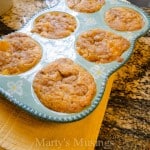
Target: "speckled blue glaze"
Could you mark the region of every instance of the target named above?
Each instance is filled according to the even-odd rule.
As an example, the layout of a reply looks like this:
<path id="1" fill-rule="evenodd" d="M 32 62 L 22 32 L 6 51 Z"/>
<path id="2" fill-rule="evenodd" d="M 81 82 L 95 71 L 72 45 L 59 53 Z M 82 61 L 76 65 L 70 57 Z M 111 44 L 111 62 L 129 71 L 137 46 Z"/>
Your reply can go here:
<path id="1" fill-rule="evenodd" d="M 60 0 L 53 0 L 49 6 L 49 8 L 47 8 L 34 15 L 18 32 L 26 33 L 38 42 L 41 46 L 43 50 L 43 55 L 41 60 L 35 67 L 28 71 L 19 75 L 7 76 L 0 75 L 0 93 L 4 96 L 10 101 L 33 115 L 43 119 L 48 120 L 59 122 L 69 122 L 81 119 L 83 118 L 92 112 L 100 102 L 104 93 L 107 80 L 109 76 L 124 64 L 130 57 L 133 51 L 134 45 L 137 38 L 145 33 L 150 27 L 150 18 L 139 8 L 133 5 L 117 0 L 106 0 L 105 5 L 97 12 L 91 14 L 85 13 L 79 13 L 72 10 L 67 7 L 64 0 L 58 1 Z M 47 108 L 43 105 L 41 103 L 34 92 L 32 87 L 32 83 L 35 75 L 42 67 L 55 60 L 55 59 L 62 58 L 66 57 L 71 59 L 75 62 L 80 65 L 91 73 L 95 80 L 97 87 L 97 92 L 91 103 L 91 105 L 82 111 L 78 113 L 64 113 L 56 112 Z M 76 39 L 80 33 L 95 28 L 100 28 L 120 35 L 130 41 L 130 47 L 127 51 L 123 53 L 122 57 L 124 58 L 124 61 L 120 63 L 116 61 L 110 63 L 104 64 L 98 64 L 92 63 L 86 60 L 77 54 L 75 48 L 75 43 Z M 72 15 L 76 18 L 78 24 L 77 28 L 74 33 L 72 33 L 69 37 L 57 40 L 53 40 L 44 38 L 36 34 L 31 32 L 35 18 L 39 16 L 44 13 L 48 12 L 51 11 L 62 11 L 68 13 Z M 126 7 L 134 9 L 142 15 L 145 22 L 144 27 L 140 30 L 132 32 L 122 32 L 111 29 L 104 21 L 104 16 L 105 12 L 111 8 L 117 6 Z"/>

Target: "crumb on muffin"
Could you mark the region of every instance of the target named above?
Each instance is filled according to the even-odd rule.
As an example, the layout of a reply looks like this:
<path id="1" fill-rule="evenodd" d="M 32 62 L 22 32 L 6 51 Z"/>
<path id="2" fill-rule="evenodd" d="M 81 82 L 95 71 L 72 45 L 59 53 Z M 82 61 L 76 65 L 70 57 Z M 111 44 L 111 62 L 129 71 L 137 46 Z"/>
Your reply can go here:
<path id="1" fill-rule="evenodd" d="M 104 4 L 106 2 L 103 0 L 66 0 L 66 2 L 69 8 L 74 10 L 78 12 L 87 13 L 93 13 L 99 11 Z"/>
<path id="2" fill-rule="evenodd" d="M 144 21 L 142 17 L 138 12 L 134 10 L 129 8 L 119 7 L 114 7 L 116 8 L 112 8 L 106 12 L 105 16 L 105 20 L 108 25 L 109 26 L 114 29 L 120 31 L 135 31 L 141 29 L 144 25 Z"/>
<path id="3" fill-rule="evenodd" d="M 92 29 L 80 34 L 76 42 L 76 49 L 79 54 L 80 55 L 89 61 L 97 63 L 107 63 L 118 60 L 119 61 L 124 59 L 120 59 L 120 58 L 124 51 L 125 51 L 129 48 L 130 44 L 129 41 L 122 37 L 113 33 L 104 30 L 98 29 Z"/>
<path id="4" fill-rule="evenodd" d="M 22 73 L 29 70 L 37 64 L 41 58 L 42 55 L 41 46 L 30 37 L 27 35 L 23 33 L 13 33 L 4 37 L 0 42 L 0 74 L 5 75 L 14 75 Z"/>
<path id="5" fill-rule="evenodd" d="M 37 96 L 41 102 L 43 104 L 50 109 L 51 109 L 58 112 L 73 113 L 82 111 L 85 107 L 89 106 L 95 95 L 96 91 L 96 85 L 92 75 L 83 68 L 71 60 L 67 58 L 61 58 L 49 64 L 36 74 L 33 84 L 33 88 Z"/>
<path id="6" fill-rule="evenodd" d="M 35 21 L 34 22 L 34 26 L 31 32 L 40 34 L 42 36 L 46 38 L 53 39 L 58 39 L 67 37 L 71 35 L 75 30 L 77 26 L 77 23 L 75 17 L 69 14 L 64 12 L 53 11 L 40 15 L 42 16 L 37 17 Z"/>

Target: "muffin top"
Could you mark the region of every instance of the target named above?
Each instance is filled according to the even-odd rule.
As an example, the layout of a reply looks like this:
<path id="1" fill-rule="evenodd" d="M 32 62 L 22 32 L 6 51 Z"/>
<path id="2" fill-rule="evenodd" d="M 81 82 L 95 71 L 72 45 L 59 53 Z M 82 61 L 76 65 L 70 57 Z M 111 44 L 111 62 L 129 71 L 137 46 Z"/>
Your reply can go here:
<path id="1" fill-rule="evenodd" d="M 27 35 L 23 33 L 13 33 L 4 37 L 3 40 L 0 41 L 0 74 L 5 75 L 13 75 L 22 73 L 29 70 L 37 64 L 41 58 L 42 55 L 41 46 L 30 37 Z"/>
<path id="2" fill-rule="evenodd" d="M 37 96 L 41 102 L 42 103 L 47 107 L 53 110 L 58 112 L 73 113 L 82 111 L 84 108 L 90 105 L 96 92 L 96 85 L 94 80 L 92 76 L 87 71 L 77 64 L 75 63 L 71 60 L 67 58 L 61 58 L 49 64 L 36 74 L 33 84 L 33 88 Z"/>
<path id="3" fill-rule="evenodd" d="M 35 20 L 33 30 L 32 28 L 31 32 L 37 33 L 46 38 L 52 39 L 56 39 L 63 38 L 68 36 L 75 31 L 76 27 L 77 27 L 77 23 L 75 17 L 69 14 L 64 12 L 53 11 L 44 14 L 40 16 Z"/>
<path id="4" fill-rule="evenodd" d="M 130 44 L 126 39 L 120 36 L 110 32 L 104 30 L 98 29 L 92 29 L 80 34 L 76 42 L 76 49 L 79 54 L 83 57 L 89 61 L 99 63 L 108 63 L 116 60 L 118 61 L 122 61 L 122 58 L 120 57 L 124 51 L 125 51 L 129 48 Z"/>
<path id="5" fill-rule="evenodd" d="M 116 8 L 112 8 L 106 12 L 105 16 L 105 20 L 110 27 L 116 30 L 123 31 L 133 31 L 141 29 L 144 25 L 144 22 L 142 17 L 139 13 L 134 10 L 129 8 L 119 7 L 114 7 Z"/>
<path id="6" fill-rule="evenodd" d="M 78 12 L 89 13 L 93 13 L 100 10 L 100 9 L 104 4 L 104 0 L 66 0 L 66 2 L 69 8 L 74 10 Z"/>

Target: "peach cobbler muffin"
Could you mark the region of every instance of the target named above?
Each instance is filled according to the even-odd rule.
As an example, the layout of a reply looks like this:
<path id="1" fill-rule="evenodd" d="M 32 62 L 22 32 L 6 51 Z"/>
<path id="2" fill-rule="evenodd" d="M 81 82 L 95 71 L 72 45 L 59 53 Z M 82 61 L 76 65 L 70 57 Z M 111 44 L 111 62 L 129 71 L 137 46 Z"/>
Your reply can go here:
<path id="1" fill-rule="evenodd" d="M 41 46 L 30 37 L 27 35 L 23 33 L 13 33 L 4 37 L 3 40 L 0 41 L 0 74 L 5 75 L 13 75 L 22 73 L 29 70 L 30 69 L 36 65 L 39 61 L 42 55 Z"/>
<path id="2" fill-rule="evenodd" d="M 92 62 L 101 63 L 107 63 L 115 60 L 120 61 L 122 61 L 121 57 L 122 53 L 128 49 L 130 45 L 129 41 L 122 37 L 113 33 L 104 30 L 98 29 L 93 29 L 83 33 L 77 38 L 76 45 L 76 49 L 79 54 L 86 59 Z"/>
<path id="3" fill-rule="evenodd" d="M 88 13 L 92 13 L 97 11 L 101 9 L 100 8 L 104 5 L 104 0 L 66 0 L 66 2 L 69 8 L 79 12 Z"/>
<path id="4" fill-rule="evenodd" d="M 104 4 L 104 0 L 66 0 L 66 2 L 69 8 L 79 12 L 88 13 L 92 13 L 100 10 L 100 9 Z"/>
<path id="5" fill-rule="evenodd" d="M 30 31 L 37 33 L 46 38 L 52 39 L 56 39 L 63 38 L 68 36 L 73 32 L 74 32 L 77 26 L 77 23 L 75 17 L 69 14 L 64 12 L 53 11 L 44 14 L 40 16 L 35 20 L 33 29 Z"/>
<path id="6" fill-rule="evenodd" d="M 41 102 L 42 103 L 47 107 L 53 110 L 58 112 L 73 113 L 82 111 L 85 107 L 90 105 L 92 100 L 95 95 L 96 91 L 96 86 L 95 82 L 93 78 L 87 71 L 77 64 L 76 64 L 71 60 L 67 58 L 61 58 L 51 63 L 45 67 L 39 72 L 37 74 L 35 77 L 33 84 L 33 88 L 37 96 Z"/>
<path id="7" fill-rule="evenodd" d="M 142 16 L 136 11 L 132 9 L 128 8 L 118 7 L 114 7 L 116 8 L 112 8 L 106 12 L 105 16 L 105 20 L 110 27 L 116 30 L 123 31 L 133 31 L 141 29 L 144 25 L 144 22 Z"/>

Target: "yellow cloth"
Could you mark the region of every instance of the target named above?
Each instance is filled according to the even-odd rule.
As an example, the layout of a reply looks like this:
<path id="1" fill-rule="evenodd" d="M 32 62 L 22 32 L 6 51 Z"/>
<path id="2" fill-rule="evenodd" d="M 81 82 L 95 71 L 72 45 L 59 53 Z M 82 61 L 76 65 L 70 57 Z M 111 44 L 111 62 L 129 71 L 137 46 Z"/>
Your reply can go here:
<path id="1" fill-rule="evenodd" d="M 100 128 L 104 115 L 106 108 L 114 77 L 113 74 L 109 79 L 107 85 L 104 95 L 101 102 L 98 106 L 90 115 L 79 121 L 74 122 L 70 123 L 59 123 L 44 121 L 38 119 L 31 116 L 27 113 L 0 97 L 0 146 L 8 150 L 65 150 L 93 150 L 99 133 Z"/>

